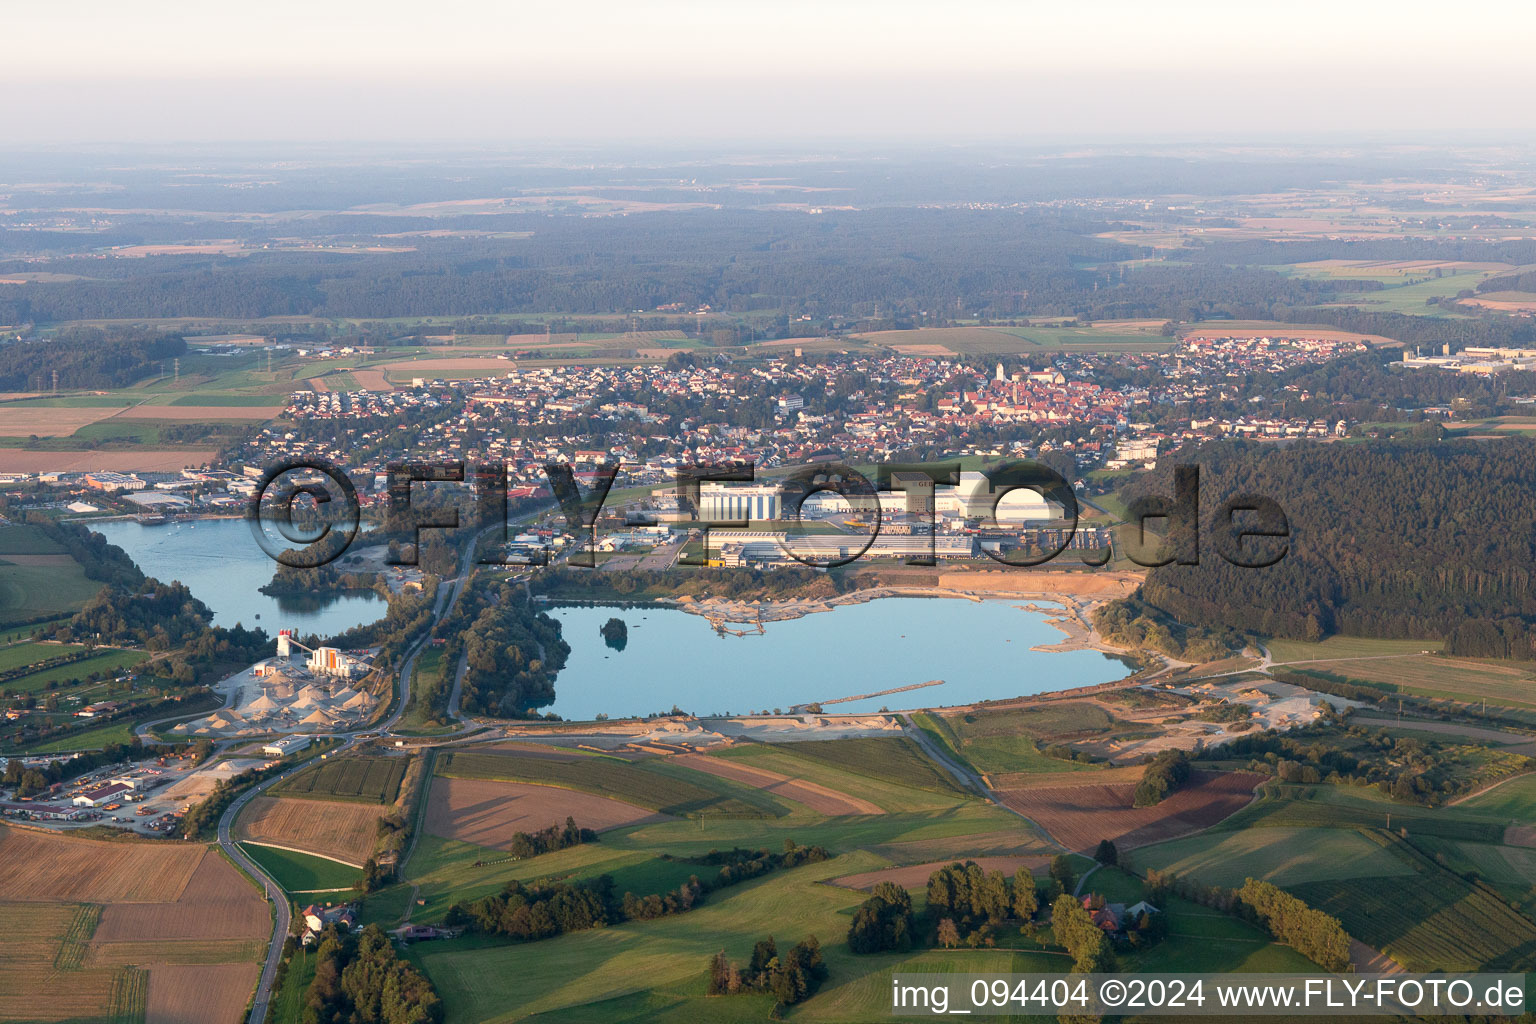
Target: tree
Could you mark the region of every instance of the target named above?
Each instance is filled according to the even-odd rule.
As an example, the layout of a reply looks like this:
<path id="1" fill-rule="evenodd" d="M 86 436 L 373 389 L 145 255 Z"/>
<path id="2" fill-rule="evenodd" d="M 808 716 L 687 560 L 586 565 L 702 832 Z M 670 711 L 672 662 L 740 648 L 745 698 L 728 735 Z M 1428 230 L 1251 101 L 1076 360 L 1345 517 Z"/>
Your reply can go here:
<path id="1" fill-rule="evenodd" d="M 1063 892 L 1069 894 L 1075 889 L 1076 879 L 1069 857 L 1064 854 L 1058 854 L 1052 858 L 1049 870 L 1051 878 L 1059 884 Z"/>
<path id="2" fill-rule="evenodd" d="M 1038 910 L 1039 902 L 1033 875 L 1028 866 L 1021 865 L 1015 873 L 1012 888 L 1012 908 L 1014 917 L 1025 922 L 1031 921 Z"/>
<path id="3" fill-rule="evenodd" d="M 1077 900 L 1069 895 L 1061 895 L 1052 905 L 1052 928 L 1057 942 L 1065 948 L 1074 961 L 1073 972 L 1078 973 L 1098 973 L 1113 970 L 1115 961 L 1109 938 Z"/>
<path id="4" fill-rule="evenodd" d="M 1116 865 L 1118 858 L 1118 853 L 1115 845 L 1110 839 L 1100 839 L 1093 858 L 1100 864 L 1111 866 Z"/>
<path id="5" fill-rule="evenodd" d="M 892 950 L 905 951 L 911 949 L 913 924 L 911 897 L 904 889 L 890 881 L 877 884 L 871 895 L 855 912 L 848 934 L 848 940 L 851 951 L 860 954 Z"/>

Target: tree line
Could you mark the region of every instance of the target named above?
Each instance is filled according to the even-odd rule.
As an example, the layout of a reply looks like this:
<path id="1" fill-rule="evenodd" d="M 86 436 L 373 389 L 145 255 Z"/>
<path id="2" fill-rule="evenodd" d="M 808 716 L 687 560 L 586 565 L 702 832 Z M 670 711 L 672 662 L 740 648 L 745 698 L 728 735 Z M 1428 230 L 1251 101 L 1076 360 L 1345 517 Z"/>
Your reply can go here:
<path id="1" fill-rule="evenodd" d="M 736 848 L 730 851 L 715 851 L 684 862 L 719 867 L 712 879 L 705 882 L 696 873 L 672 891 L 639 896 L 629 891 L 617 897 L 612 876 L 607 874 L 579 881 L 543 880 L 525 884 L 515 879 L 507 882 L 499 893 L 453 905 L 445 917 L 445 924 L 520 941 L 535 941 L 566 933 L 630 921 L 649 920 L 686 912 L 703 903 L 710 892 L 728 887 L 773 870 L 828 859 L 831 855 L 820 846 L 800 846 L 787 838 L 783 853 Z"/>

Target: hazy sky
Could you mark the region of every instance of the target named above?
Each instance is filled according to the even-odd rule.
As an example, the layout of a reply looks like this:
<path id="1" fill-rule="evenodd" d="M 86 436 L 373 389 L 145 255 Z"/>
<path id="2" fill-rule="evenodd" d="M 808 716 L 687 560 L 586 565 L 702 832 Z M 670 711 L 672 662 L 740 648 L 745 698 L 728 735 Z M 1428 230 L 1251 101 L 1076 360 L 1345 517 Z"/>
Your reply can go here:
<path id="1" fill-rule="evenodd" d="M 183 0 L 76 0 L 70 3 L 7 3 L 0 68 L 0 143 L 288 139 L 309 141 L 439 139 L 509 143 L 538 140 L 894 137 L 1104 138 L 1288 134 L 1429 138 L 1453 134 L 1529 139 L 1536 86 L 1536 6 L 1528 2 L 1443 3 L 1396 0 L 1037 2 L 778 0 L 540 3 L 463 0 L 266 0 L 252 5 Z"/>

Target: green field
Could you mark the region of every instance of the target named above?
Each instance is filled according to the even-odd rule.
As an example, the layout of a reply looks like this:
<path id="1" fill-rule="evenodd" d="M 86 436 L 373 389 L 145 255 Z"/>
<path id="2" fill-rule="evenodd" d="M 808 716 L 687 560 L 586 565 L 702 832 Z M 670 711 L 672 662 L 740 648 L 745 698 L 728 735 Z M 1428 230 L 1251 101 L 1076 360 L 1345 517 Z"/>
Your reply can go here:
<path id="1" fill-rule="evenodd" d="M 272 795 L 324 799 L 336 799 L 367 803 L 388 804 L 396 799 L 409 759 L 403 756 L 395 757 L 342 756 L 324 760 L 272 788 Z"/>
<path id="2" fill-rule="evenodd" d="M 146 651 L 106 649 L 100 653 L 68 664 L 56 666 L 24 675 L 5 684 L 2 688 L 25 692 L 42 692 L 50 682 L 62 683 L 71 679 L 84 679 L 93 672 L 116 674 L 119 669 L 128 671 L 151 657 Z M 54 645 L 39 645 L 46 649 Z"/>
<path id="3" fill-rule="evenodd" d="M 133 741 L 133 722 L 125 720 L 111 723 L 98 728 L 70 734 L 25 747 L 25 753 L 43 754 L 79 750 L 98 749 L 111 744 L 126 744 Z"/>
<path id="4" fill-rule="evenodd" d="M 1492 843 L 1501 842 L 1505 823 L 1467 812 L 1463 807 L 1434 809 L 1391 801 L 1377 790 L 1360 787 L 1291 785 L 1270 782 L 1261 787 L 1256 801 L 1209 830 L 1211 835 L 1256 827 L 1280 827 L 1394 829 L 1406 828 L 1413 835 L 1429 835 Z"/>
<path id="5" fill-rule="evenodd" d="M 1267 639 L 1266 645 L 1276 665 L 1300 661 L 1321 662 L 1348 659 L 1387 657 L 1402 655 L 1417 655 L 1424 650 L 1439 651 L 1443 645 L 1439 640 L 1399 640 L 1333 636 L 1317 643 L 1278 638 Z"/>
<path id="6" fill-rule="evenodd" d="M 54 541 L 35 527 L 27 524 L 11 524 L 0 528 L 0 557 L 11 554 L 32 555 L 64 553 L 64 549 Z"/>
<path id="7" fill-rule="evenodd" d="M 19 565 L 8 562 L 0 554 L 0 626 L 22 623 L 40 617 L 77 609 L 100 589 L 101 583 L 87 579 L 79 565 L 71 560 L 57 565 Z"/>
<path id="8" fill-rule="evenodd" d="M 1435 655 L 1375 660 L 1343 661 L 1325 664 L 1296 666 L 1296 672 L 1326 672 L 1325 678 L 1371 686 L 1392 693 L 1453 700 L 1471 704 L 1482 703 L 1525 709 L 1536 708 L 1536 674 L 1522 663 L 1446 657 Z"/>
<path id="9" fill-rule="evenodd" d="M 1411 881 L 1398 877 L 1319 881 L 1289 887 L 1309 904 L 1339 918 L 1347 932 L 1375 948 L 1382 950 L 1411 970 L 1524 970 L 1536 965 L 1536 923 L 1519 914 L 1486 884 L 1470 882 L 1409 847 L 1408 843 L 1389 833 L 1372 833 L 1398 856 L 1415 867 L 1417 878 Z"/>
<path id="10" fill-rule="evenodd" d="M 437 775 L 534 783 L 594 793 L 680 817 L 779 817 L 789 812 L 787 807 L 764 792 L 657 760 L 634 764 L 615 758 L 600 756 L 561 760 L 482 752 L 451 751 L 439 756 Z"/>
<path id="11" fill-rule="evenodd" d="M 282 888 L 291 893 L 303 893 L 318 890 L 348 889 L 360 876 L 359 869 L 307 854 L 249 843 L 239 843 L 240 849 L 270 874 Z"/>
<path id="12" fill-rule="evenodd" d="M 905 954 L 851 955 L 844 941 L 850 912 L 864 894 L 824 884 L 826 880 L 879 866 L 880 861 L 867 851 L 852 851 L 827 862 L 775 873 L 712 895 L 707 904 L 683 915 L 571 934 L 518 947 L 478 938 L 419 944 L 407 953 L 428 972 L 446 1001 L 450 1023 L 519 1019 L 575 1021 L 725 1021 L 766 1019 L 769 1003 L 752 998 L 710 999 L 705 994 L 703 963 L 719 948 L 736 961 L 745 958 L 755 940 L 772 933 L 782 946 L 812 933 L 820 939 L 830 976 L 816 997 L 785 1012 L 787 1020 L 859 1023 L 887 1018 L 891 974 L 919 971 L 1002 971 L 1065 972 L 1071 964 L 1065 956 L 1005 929 L 999 949 L 920 950 Z M 1312 965 L 1240 921 L 1178 900 L 1168 907 L 1173 935 L 1160 946 L 1127 959 L 1133 970 L 1308 970 Z M 1115 896 L 1139 895 L 1139 883 L 1127 876 L 1107 872 L 1104 887 Z"/>
<path id="13" fill-rule="evenodd" d="M 1308 882 L 1373 876 L 1412 875 L 1414 870 L 1353 829 L 1274 827 L 1251 828 L 1235 832 L 1208 832 L 1135 851 L 1134 860 L 1137 869 L 1155 868 L 1193 877 L 1203 883 L 1239 888 L 1249 876 L 1285 887 Z"/>
<path id="14" fill-rule="evenodd" d="M 307 990 L 314 977 L 317 959 L 307 951 L 301 950 L 294 958 L 283 979 L 282 983 L 273 994 L 269 1010 L 271 1024 L 302 1024 Z"/>
<path id="15" fill-rule="evenodd" d="M 1100 707 L 1083 702 L 1045 705 L 1041 707 L 999 711 L 976 711 L 955 715 L 932 714 L 920 716 L 919 723 L 979 771 L 985 774 L 1087 771 L 1103 767 L 1048 757 L 1040 749 L 1056 742 L 1109 737 L 1125 727 Z"/>
<path id="16" fill-rule="evenodd" d="M 75 644 L 41 643 L 24 642 L 0 648 L 0 672 L 38 663 L 82 650 L 84 645 Z"/>
<path id="17" fill-rule="evenodd" d="M 875 737 L 819 741 L 804 741 L 780 746 L 781 750 L 794 756 L 852 774 L 946 796 L 967 794 L 950 775 L 926 756 L 913 740 L 904 737 L 896 738 Z"/>
<path id="18" fill-rule="evenodd" d="M 1536 774 L 1519 777 L 1457 804 L 1456 810 L 1488 817 L 1536 824 Z"/>

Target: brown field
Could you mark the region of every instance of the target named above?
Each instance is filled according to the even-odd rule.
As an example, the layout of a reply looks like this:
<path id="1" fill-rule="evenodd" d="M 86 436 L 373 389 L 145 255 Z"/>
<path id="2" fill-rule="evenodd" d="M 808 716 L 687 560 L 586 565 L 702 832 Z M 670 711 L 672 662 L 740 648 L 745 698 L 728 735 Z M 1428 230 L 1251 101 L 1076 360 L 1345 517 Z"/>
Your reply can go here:
<path id="1" fill-rule="evenodd" d="M 828 787 L 739 763 L 697 754 L 676 755 L 673 760 L 690 768 L 746 784 L 789 799 L 822 814 L 831 816 L 885 813 L 883 809 L 868 801 L 840 794 Z"/>
<path id="2" fill-rule="evenodd" d="M 166 843 L 125 843 L 94 841 L 0 826 L 0 891 L 8 900 L 34 902 L 158 903 L 175 901 L 180 898 L 207 851 L 203 846 Z"/>
<path id="3" fill-rule="evenodd" d="M 343 860 L 360 868 L 372 852 L 380 807 L 350 802 L 330 802 L 317 807 L 313 800 L 257 797 L 239 818 L 236 830 L 240 838 L 286 846 Z"/>
<path id="4" fill-rule="evenodd" d="M 0 472 L 35 472 L 55 470 L 74 472 L 97 470 L 114 471 L 174 472 L 189 467 L 200 467 L 210 462 L 217 452 L 211 449 L 96 451 L 79 450 L 49 451 L 0 448 Z"/>
<path id="5" fill-rule="evenodd" d="M 361 389 L 371 391 L 390 391 L 394 389 L 383 370 L 375 369 L 353 369 L 352 375 Z"/>
<path id="6" fill-rule="evenodd" d="M 9 971 L 19 964 L 45 963 L 52 964 L 59 946 L 77 912 L 77 906 L 70 904 L 0 903 L 0 917 L 6 924 L 0 931 L 0 966 Z"/>
<path id="7" fill-rule="evenodd" d="M 150 972 L 147 1009 L 145 1024 L 235 1024 L 240 1018 L 260 974 L 260 966 L 253 963 L 198 966 L 170 965 L 153 967 Z"/>
<path id="8" fill-rule="evenodd" d="M 93 968 L 151 965 L 207 965 L 257 963 L 264 959 L 268 946 L 268 937 L 249 939 L 221 939 L 141 940 L 90 944 L 86 963 Z"/>
<path id="9" fill-rule="evenodd" d="M 1460 300 L 1458 304 L 1508 312 L 1525 312 L 1536 311 L 1536 294 L 1517 292 L 1492 292 L 1472 298 Z"/>
<path id="10" fill-rule="evenodd" d="M 0 405 L 0 436 L 25 437 L 32 435 L 43 437 L 67 436 L 84 426 L 109 418 L 123 411 L 120 407 L 42 407 L 27 405 Z"/>
<path id="11" fill-rule="evenodd" d="M 530 832 L 562 822 L 570 815 L 579 826 L 599 831 L 636 824 L 671 820 L 669 816 L 649 811 L 620 801 L 562 788 L 498 781 L 446 778 L 435 778 L 432 785 L 425 829 L 435 835 L 495 848 L 506 848 L 516 832 Z"/>
<path id="12" fill-rule="evenodd" d="M 123 409 L 116 418 L 136 420 L 203 421 L 267 420 L 276 417 L 285 407 L 280 403 L 267 406 L 243 406 L 139 405 Z"/>
<path id="13" fill-rule="evenodd" d="M 197 844 L 106 842 L 0 826 L 0 891 L 9 902 L 0 905 L 0 1021 L 236 1021 L 252 992 L 271 927 L 269 909 L 255 887 L 215 850 Z M 147 1018 L 142 1015 L 147 981 L 151 1008 Z M 163 980 L 158 998 L 153 990 L 156 978 Z"/>
<path id="14" fill-rule="evenodd" d="M 934 344 L 893 344 L 891 348 L 902 355 L 911 356 L 923 356 L 946 357 L 954 354 L 951 350 L 942 345 Z"/>
<path id="15" fill-rule="evenodd" d="M 967 858 L 963 857 L 920 864 L 893 867 L 845 876 L 831 880 L 831 884 L 850 889 L 869 890 L 882 881 L 890 881 L 908 889 L 923 888 L 934 871 L 965 860 L 972 860 L 987 871 L 999 870 L 1011 878 L 1020 866 L 1028 866 L 1037 874 L 1049 866 L 1050 857 L 1044 856 L 980 856 Z"/>
<path id="16" fill-rule="evenodd" d="M 202 859 L 178 897 L 159 903 L 110 903 L 105 906 L 92 945 L 139 941 L 151 936 L 156 940 L 239 940 L 262 939 L 270 934 L 271 925 L 268 907 L 253 885 L 216 850 L 195 846 L 191 849 L 202 853 Z"/>
<path id="17" fill-rule="evenodd" d="M 115 969 L 92 969 L 72 971 L 67 975 L 67 984 L 60 984 L 61 974 L 50 961 L 45 964 L 27 965 L 4 964 L 0 972 L 0 1021 L 53 1022 L 111 1021 L 105 1010 L 110 1005 Z"/>
<path id="18" fill-rule="evenodd" d="M 1215 824 L 1251 802 L 1253 788 L 1265 778 L 1255 773 L 1239 772 L 1227 773 L 1195 772 L 1190 784 L 1154 807 L 1137 809 L 1132 806 L 1133 783 L 1060 787 L 1033 786 L 999 792 L 1005 804 L 1039 824 L 1053 837 L 1071 850 L 1090 852 L 1101 839 L 1110 839 L 1122 850 L 1187 835 Z"/>

